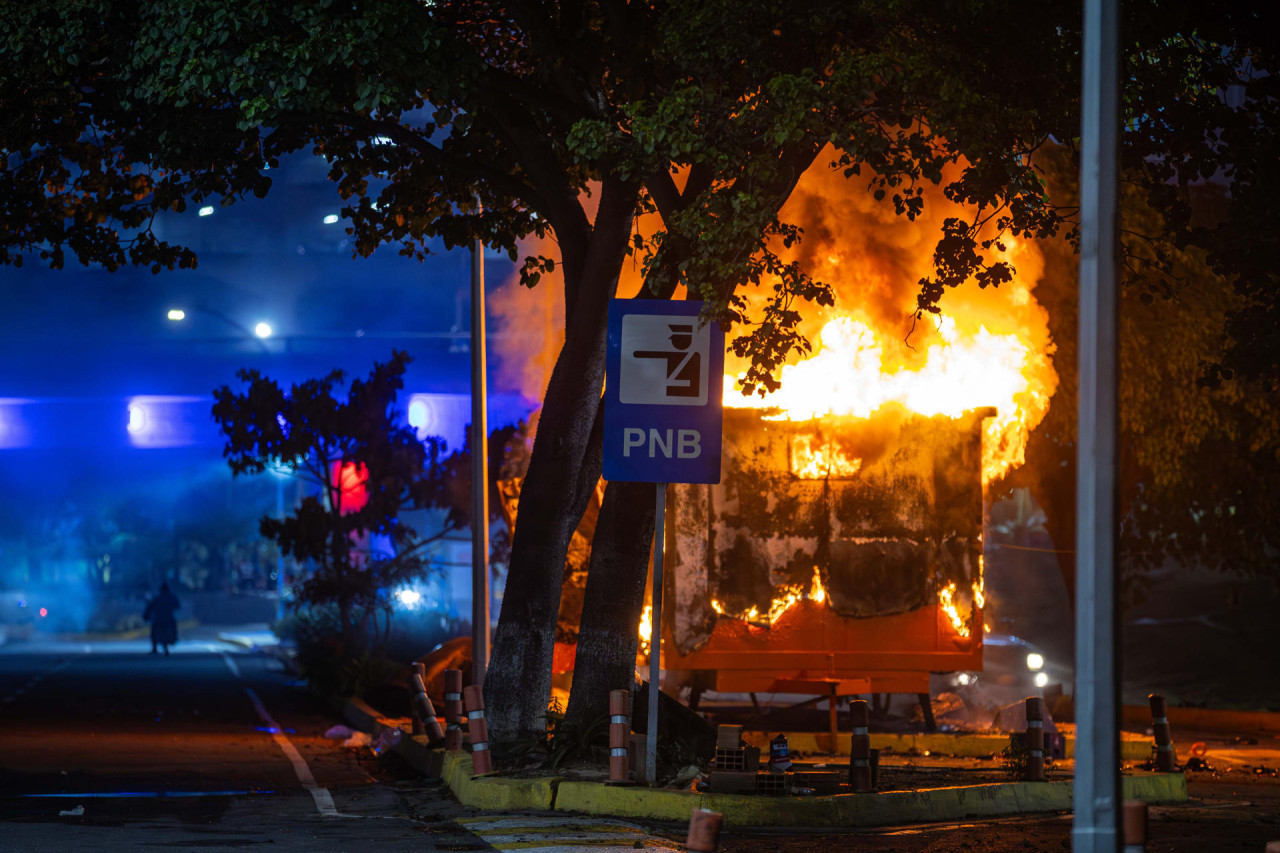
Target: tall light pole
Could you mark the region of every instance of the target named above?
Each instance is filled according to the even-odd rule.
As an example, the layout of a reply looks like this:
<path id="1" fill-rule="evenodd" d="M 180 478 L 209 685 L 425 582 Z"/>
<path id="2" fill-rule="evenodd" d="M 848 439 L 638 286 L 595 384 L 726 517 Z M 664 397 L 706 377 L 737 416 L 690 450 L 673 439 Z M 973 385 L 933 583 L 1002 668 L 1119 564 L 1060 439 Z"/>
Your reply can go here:
<path id="1" fill-rule="evenodd" d="M 471 334 L 470 338 L 472 423 L 471 439 L 472 517 L 472 605 L 473 683 L 483 685 L 490 654 L 489 526 L 487 428 L 487 380 L 486 369 L 484 268 L 483 243 L 478 237 L 471 245 Z"/>
<path id="2" fill-rule="evenodd" d="M 276 617 L 278 623 L 284 620 L 285 595 L 285 587 L 284 568 L 285 564 L 283 551 L 277 542 L 276 590 L 277 594 L 277 600 Z M 275 477 L 276 483 L 276 517 L 278 521 L 283 522 L 285 517 L 283 496 L 284 484 L 283 478 L 278 472 Z"/>
<path id="3" fill-rule="evenodd" d="M 1117 311 L 1119 83 L 1119 0 L 1084 0 L 1080 202 L 1081 233 L 1079 331 L 1079 411 L 1077 460 L 1076 613 L 1076 701 L 1077 739 L 1074 796 L 1073 850 L 1077 853 L 1116 853 L 1120 848 L 1119 707 L 1119 671 L 1116 652 L 1118 629 L 1116 598 L 1118 375 Z"/>

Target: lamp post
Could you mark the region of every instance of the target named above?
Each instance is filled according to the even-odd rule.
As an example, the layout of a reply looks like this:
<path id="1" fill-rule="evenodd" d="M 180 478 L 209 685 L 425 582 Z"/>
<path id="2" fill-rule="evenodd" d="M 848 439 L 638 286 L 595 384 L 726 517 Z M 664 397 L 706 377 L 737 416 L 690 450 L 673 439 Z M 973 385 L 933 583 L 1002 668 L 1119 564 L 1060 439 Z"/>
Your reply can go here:
<path id="1" fill-rule="evenodd" d="M 472 422 L 471 462 L 472 486 L 472 584 L 473 682 L 482 686 L 490 655 L 489 524 L 488 519 L 487 388 L 485 332 L 484 269 L 483 244 L 478 237 L 471 245 L 471 376 Z"/>
<path id="2" fill-rule="evenodd" d="M 1082 58 L 1083 69 L 1080 198 L 1079 395 L 1077 453 L 1076 620 L 1076 768 L 1073 793 L 1074 817 L 1072 840 L 1075 853 L 1115 853 L 1120 846 L 1121 787 L 1119 769 L 1119 671 L 1116 652 L 1118 633 L 1116 552 L 1118 528 L 1117 503 L 1118 358 L 1117 315 L 1119 101 L 1121 64 L 1119 0 L 1084 0 Z"/>
<path id="3" fill-rule="evenodd" d="M 277 542 L 276 579 L 277 605 L 276 610 L 276 622 L 284 620 L 285 610 L 285 563 L 283 551 Z M 275 481 L 276 491 L 275 497 L 276 501 L 275 517 L 278 521 L 283 522 L 285 518 L 284 503 L 284 482 L 289 473 L 287 469 L 273 465 L 269 467 Z"/>

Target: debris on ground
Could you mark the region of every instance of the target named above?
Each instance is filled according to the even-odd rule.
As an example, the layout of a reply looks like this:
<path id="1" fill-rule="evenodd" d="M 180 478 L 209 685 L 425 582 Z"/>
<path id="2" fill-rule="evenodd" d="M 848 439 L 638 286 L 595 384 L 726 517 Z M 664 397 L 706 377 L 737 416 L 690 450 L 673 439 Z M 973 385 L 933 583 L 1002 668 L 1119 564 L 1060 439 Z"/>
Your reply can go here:
<path id="1" fill-rule="evenodd" d="M 347 726 L 339 724 L 331 727 L 325 732 L 324 737 L 328 739 L 340 739 L 344 740 L 351 737 L 356 732 Z"/>
<path id="2" fill-rule="evenodd" d="M 401 741 L 402 733 L 400 729 L 396 728 L 385 728 L 369 745 L 375 755 L 379 755 L 384 751 L 395 747 Z M 345 741 L 344 746 L 349 745 Z"/>
<path id="3" fill-rule="evenodd" d="M 371 746 L 372 742 L 372 738 L 366 733 L 357 731 L 341 743 L 341 746 L 345 748 L 361 748 Z"/>

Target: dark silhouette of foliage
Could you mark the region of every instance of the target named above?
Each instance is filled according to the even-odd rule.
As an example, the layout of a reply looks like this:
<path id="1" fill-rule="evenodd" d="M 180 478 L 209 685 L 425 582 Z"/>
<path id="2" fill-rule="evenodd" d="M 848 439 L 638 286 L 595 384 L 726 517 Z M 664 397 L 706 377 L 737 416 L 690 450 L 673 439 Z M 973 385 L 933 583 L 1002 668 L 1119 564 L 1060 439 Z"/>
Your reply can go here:
<path id="1" fill-rule="evenodd" d="M 293 386 L 287 391 L 255 370 L 240 370 L 237 375 L 246 387 L 238 394 L 227 385 L 215 390 L 213 414 L 227 440 L 224 455 L 234 475 L 263 473 L 270 468 L 290 472 L 319 487 L 319 494 L 305 497 L 292 514 L 282 519 L 267 516 L 260 521 L 262 535 L 276 542 L 283 552 L 311 568 L 298 589 L 298 599 L 307 605 L 336 607 L 346 653 L 363 653 L 376 638 L 376 617 L 385 610 L 389 591 L 430 571 L 425 551 L 429 544 L 466 525 L 466 517 L 450 497 L 451 461 L 440 438 L 420 439 L 394 406 L 409 356 L 394 351 L 390 362 L 376 364 L 366 380 L 353 380 L 344 399 L 337 393 L 345 378 L 341 370 Z M 438 508 L 446 511 L 440 530 L 425 536 L 398 518 L 402 509 Z M 380 538 L 392 548 L 377 547 Z"/>

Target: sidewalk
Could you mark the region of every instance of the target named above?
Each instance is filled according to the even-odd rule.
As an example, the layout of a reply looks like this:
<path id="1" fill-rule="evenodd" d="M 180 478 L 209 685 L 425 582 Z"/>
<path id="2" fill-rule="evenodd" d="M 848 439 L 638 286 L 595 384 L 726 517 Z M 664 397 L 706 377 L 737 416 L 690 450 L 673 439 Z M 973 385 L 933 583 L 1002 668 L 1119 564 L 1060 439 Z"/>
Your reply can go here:
<path id="1" fill-rule="evenodd" d="M 615 787 L 598 782 L 575 781 L 555 776 L 535 778 L 474 777 L 469 752 L 451 753 L 429 748 L 425 737 L 410 735 L 406 719 L 385 717 L 359 700 L 350 700 L 343 709 L 347 723 L 383 741 L 423 775 L 442 779 L 461 803 L 478 808 L 502 811 L 523 810 L 685 822 L 696 807 L 722 812 L 727 827 L 869 827 L 1071 810 L 1073 785 L 1066 773 L 1055 772 L 1047 782 L 988 781 L 977 784 L 932 787 L 922 784 L 866 793 L 849 793 L 820 796 L 745 796 L 637 786 Z M 1177 802 L 1187 800 L 1186 777 L 1181 773 L 1168 774 L 1134 771 L 1123 777 L 1124 796 L 1152 802 Z M 910 768 L 900 778 L 926 777 L 931 771 L 946 772 L 948 759 L 922 754 L 910 757 Z M 894 757 L 882 757 L 882 767 L 898 766 Z M 833 769 L 849 759 L 832 756 Z"/>

